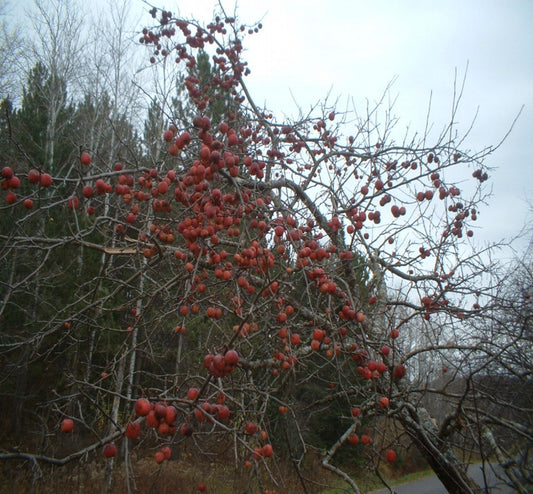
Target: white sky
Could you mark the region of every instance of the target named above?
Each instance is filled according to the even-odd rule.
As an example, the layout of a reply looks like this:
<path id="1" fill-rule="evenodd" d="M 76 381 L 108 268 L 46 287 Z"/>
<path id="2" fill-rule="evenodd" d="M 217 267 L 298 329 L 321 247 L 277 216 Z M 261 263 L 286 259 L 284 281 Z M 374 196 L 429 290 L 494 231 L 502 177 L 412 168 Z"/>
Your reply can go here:
<path id="1" fill-rule="evenodd" d="M 512 133 L 498 151 L 485 164 L 498 168 L 489 174 L 494 196 L 481 212 L 475 239 L 479 242 L 496 241 L 511 238 L 531 222 L 533 214 L 533 0 L 327 0 L 239 0 L 237 14 L 243 22 L 252 23 L 261 19 L 264 26 L 260 34 L 248 37 L 245 43 L 246 55 L 252 73 L 247 82 L 256 101 L 283 115 L 297 116 L 298 111 L 293 96 L 304 111 L 330 93 L 331 103 L 338 98 L 342 108 L 351 97 L 359 106 L 379 99 L 389 82 L 395 79 L 390 95 L 396 99 L 394 114 L 400 117 L 399 127 L 423 130 L 429 98 L 432 92 L 432 121 L 438 130 L 449 121 L 453 93 L 455 70 L 463 78 L 468 63 L 466 85 L 458 120 L 461 127 L 466 131 L 479 108 L 478 117 L 467 144 L 468 148 L 479 151 L 486 146 L 496 144 L 506 133 L 521 107 L 525 108 Z M 155 5 L 207 23 L 211 20 L 216 0 L 151 0 Z M 235 0 L 222 0 L 227 12 L 233 15 Z M 141 0 L 131 0 L 133 8 L 147 8 Z M 515 245 L 522 251 L 532 234 Z M 31 0 L 20 0 L 21 4 L 28 4 Z"/>
<path id="2" fill-rule="evenodd" d="M 455 70 L 462 80 L 468 63 L 466 84 L 458 121 L 466 131 L 479 108 L 479 113 L 466 147 L 476 150 L 495 144 L 504 136 L 521 107 L 525 108 L 511 135 L 485 164 L 498 168 L 490 174 L 494 194 L 488 205 L 481 212 L 476 239 L 480 242 L 511 239 L 533 218 L 533 23 L 533 0 L 442 0 L 438 2 L 419 0 L 272 0 L 263 2 L 240 0 L 238 11 L 241 20 L 248 22 L 261 20 L 264 26 L 260 34 L 249 37 L 245 44 L 252 74 L 247 81 L 256 100 L 277 111 L 296 116 L 298 111 L 293 97 L 304 110 L 330 93 L 332 102 L 338 97 L 343 107 L 352 96 L 358 105 L 378 100 L 389 82 L 395 79 L 390 95 L 397 97 L 394 113 L 401 118 L 400 126 L 423 130 L 429 98 L 432 92 L 432 120 L 438 129 L 448 122 L 452 100 Z M 177 5 L 182 13 L 199 19 L 210 14 L 215 3 L 211 0 L 168 2 L 165 8 L 172 10 Z M 235 2 L 229 1 L 223 4 L 230 14 Z M 521 250 L 528 242 L 524 239 L 516 245 Z"/>

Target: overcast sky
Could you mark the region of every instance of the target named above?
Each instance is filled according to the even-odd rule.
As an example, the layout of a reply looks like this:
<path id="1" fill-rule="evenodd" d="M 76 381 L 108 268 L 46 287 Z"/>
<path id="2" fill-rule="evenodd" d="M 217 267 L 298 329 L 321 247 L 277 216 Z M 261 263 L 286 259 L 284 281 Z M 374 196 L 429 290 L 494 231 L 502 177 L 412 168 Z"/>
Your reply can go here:
<path id="1" fill-rule="evenodd" d="M 532 219 L 533 191 L 533 0 L 443 0 L 436 2 L 409 0 L 272 0 L 263 2 L 240 0 L 238 12 L 243 21 L 261 20 L 264 26 L 261 33 L 250 37 L 245 44 L 252 75 L 247 79 L 258 102 L 289 115 L 297 115 L 297 102 L 304 110 L 330 93 L 333 101 L 337 98 L 344 104 L 351 97 L 359 104 L 376 101 L 393 79 L 391 95 L 397 97 L 394 113 L 401 118 L 400 126 L 423 130 L 429 98 L 432 93 L 432 121 L 439 130 L 449 119 L 456 71 L 462 81 L 468 64 L 465 89 L 458 122 L 465 131 L 478 111 L 477 120 L 466 146 L 476 151 L 495 144 L 504 136 L 523 105 L 524 109 L 512 133 L 486 164 L 497 169 L 490 174 L 494 194 L 481 213 L 476 239 L 480 242 L 512 238 Z M 167 2 L 166 8 L 171 9 L 178 5 L 181 12 L 199 19 L 210 14 L 215 3 L 211 0 L 181 0 L 175 3 Z M 229 13 L 234 9 L 232 1 L 223 3 Z M 524 240 L 517 245 L 522 249 L 528 241 Z"/>
<path id="2" fill-rule="evenodd" d="M 438 130 L 449 121 L 455 74 L 462 80 L 468 64 L 465 90 L 458 118 L 459 128 L 466 130 L 478 111 L 477 120 L 465 147 L 476 151 L 497 143 L 504 136 L 523 105 L 524 109 L 512 133 L 502 145 L 485 163 L 496 169 L 489 175 L 494 194 L 480 214 L 475 238 L 480 242 L 510 239 L 531 222 L 533 201 L 533 0 L 344 0 L 239 0 L 237 13 L 241 21 L 250 23 L 261 20 L 264 26 L 260 34 L 249 37 L 245 43 L 251 74 L 247 81 L 255 100 L 282 115 L 297 116 L 299 106 L 305 110 L 329 94 L 332 102 L 338 98 L 343 107 L 351 98 L 362 107 L 379 99 L 390 82 L 395 80 L 390 93 L 396 99 L 394 114 L 400 117 L 399 127 L 423 130 L 429 98 L 432 93 L 432 121 Z M 152 0 L 153 4 L 206 23 L 211 20 L 216 0 Z M 228 14 L 234 14 L 235 0 L 222 0 Z M 142 0 L 131 0 L 134 9 L 148 9 Z M 529 239 L 517 242 L 517 248 L 522 251 Z"/>

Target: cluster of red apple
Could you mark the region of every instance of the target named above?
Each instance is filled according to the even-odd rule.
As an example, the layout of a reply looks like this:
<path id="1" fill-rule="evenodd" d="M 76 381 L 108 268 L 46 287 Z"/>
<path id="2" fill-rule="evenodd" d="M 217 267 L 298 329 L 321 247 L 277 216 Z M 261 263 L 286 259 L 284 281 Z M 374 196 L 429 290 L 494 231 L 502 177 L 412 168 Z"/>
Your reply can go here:
<path id="1" fill-rule="evenodd" d="M 265 443 L 261 446 L 257 446 L 253 448 L 252 458 L 257 461 L 263 458 L 267 458 L 273 455 L 273 448 L 271 444 L 266 442 L 268 438 L 267 433 L 259 427 L 256 423 L 252 422 L 247 422 L 244 427 L 246 435 L 253 436 L 259 433 L 259 438 L 260 442 Z M 247 467 L 251 466 L 251 462 L 248 461 L 244 463 Z"/>
<path id="2" fill-rule="evenodd" d="M 239 361 L 239 354 L 234 350 L 229 350 L 224 354 L 220 353 L 214 354 L 216 355 L 210 354 L 206 355 L 204 359 L 204 366 L 213 377 L 224 377 L 234 370 Z"/>
<path id="3" fill-rule="evenodd" d="M 361 437 L 356 433 L 352 433 L 348 438 L 348 442 L 352 445 L 356 445 L 360 442 L 364 445 L 370 445 L 373 443 L 373 439 L 371 437 L 366 434 L 361 435 Z"/>
<path id="4" fill-rule="evenodd" d="M 154 454 L 154 458 L 157 463 L 160 464 L 164 462 L 165 460 L 169 460 L 171 457 L 172 452 L 169 446 L 164 446 L 158 451 Z"/>
<path id="5" fill-rule="evenodd" d="M 353 433 L 348 436 L 348 440 L 349 444 L 354 445 L 361 443 L 364 445 L 370 445 L 373 443 L 373 439 L 367 434 L 364 434 L 360 436 L 356 433 Z M 392 463 L 396 461 L 397 457 L 396 453 L 393 449 L 388 449 L 385 453 L 385 458 L 388 462 Z M 387 409 L 390 405 L 390 401 L 387 397 L 383 396 L 378 400 L 378 405 L 383 409 Z M 353 407 L 351 413 L 354 418 L 360 417 L 361 413 L 361 409 L 358 407 Z"/>
<path id="6" fill-rule="evenodd" d="M 214 418 L 221 422 L 226 422 L 230 417 L 230 412 L 229 408 L 225 405 L 221 403 L 212 404 L 207 401 L 202 403 L 201 408 L 195 408 L 194 413 L 195 417 L 198 422 L 212 422 Z"/>
<path id="7" fill-rule="evenodd" d="M 0 186 L 3 190 L 7 190 L 11 191 L 7 193 L 5 199 L 8 204 L 12 204 L 16 202 L 17 198 L 16 193 L 12 191 L 18 189 L 20 186 L 20 179 L 15 175 L 13 171 L 10 167 L 7 166 L 2 169 L 2 178 L 0 182 Z"/>
<path id="8" fill-rule="evenodd" d="M 138 417 L 146 417 L 146 424 L 155 429 L 162 436 L 166 436 L 174 434 L 176 431 L 176 423 L 177 409 L 172 405 L 168 405 L 163 402 L 151 403 L 147 398 L 139 398 L 135 404 L 135 411 Z M 141 430 L 136 428 L 132 431 L 133 437 L 137 437 Z M 126 430 L 127 432 L 129 423 Z"/>
<path id="9" fill-rule="evenodd" d="M 358 366 L 357 369 L 358 374 L 365 379 L 374 379 L 378 378 L 387 371 L 386 365 L 382 362 L 377 362 L 374 360 L 369 360 L 366 366 Z M 353 354 L 353 358 L 354 357 L 359 354 Z"/>
<path id="10" fill-rule="evenodd" d="M 236 18 L 228 17 L 223 21 L 217 17 L 216 21 L 207 25 L 206 29 L 191 25 L 183 20 L 176 20 L 175 25 L 181 32 L 185 41 L 168 47 L 162 47 L 162 37 L 170 38 L 176 35 L 177 30 L 170 22 L 172 14 L 166 11 L 162 11 L 160 22 L 162 29 L 156 32 L 147 29 L 143 29 L 143 35 L 139 40 L 142 44 L 154 46 L 153 54 L 150 58 L 150 63 L 155 64 L 158 56 L 167 57 L 175 52 L 175 63 L 185 62 L 187 67 L 192 69 L 196 64 L 196 59 L 194 55 L 189 53 L 190 49 L 203 49 L 206 44 L 211 44 L 215 42 L 214 34 L 227 34 L 226 24 L 234 25 Z M 217 55 L 213 59 L 220 73 L 212 79 L 212 85 L 222 91 L 231 92 L 237 102 L 242 102 L 245 97 L 237 95 L 236 86 L 238 86 L 240 77 L 249 73 L 246 62 L 240 61 L 239 55 L 243 48 L 239 37 L 234 37 L 225 49 L 217 48 Z M 200 81 L 190 75 L 185 82 L 185 86 L 188 91 L 190 99 L 195 103 L 200 110 L 204 110 L 212 100 L 201 88 Z M 255 28 L 247 30 L 249 34 L 257 33 L 262 24 L 258 24 Z M 153 8 L 152 15 L 156 17 L 157 11 Z M 245 26 L 239 26 L 241 32 L 245 30 Z M 236 31 L 236 27 L 232 25 L 232 30 Z"/>
<path id="11" fill-rule="evenodd" d="M 20 187 L 20 179 L 15 174 L 11 167 L 6 166 L 2 168 L 1 175 L 0 188 L 7 191 L 5 198 L 6 203 L 11 205 L 16 203 L 18 199 L 17 195 L 15 191 Z M 40 184 L 41 187 L 50 187 L 52 184 L 52 178 L 49 174 L 40 172 L 37 170 L 33 169 L 28 172 L 28 181 L 33 184 Z M 32 198 L 26 198 L 23 202 L 24 207 L 27 209 L 32 209 L 34 204 Z"/>

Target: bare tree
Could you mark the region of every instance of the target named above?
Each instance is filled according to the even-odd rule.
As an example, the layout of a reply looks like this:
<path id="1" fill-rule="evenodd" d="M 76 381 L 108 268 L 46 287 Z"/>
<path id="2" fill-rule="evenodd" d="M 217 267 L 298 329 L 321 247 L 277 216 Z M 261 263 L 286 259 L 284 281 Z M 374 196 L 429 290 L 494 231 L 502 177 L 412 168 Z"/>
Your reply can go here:
<path id="1" fill-rule="evenodd" d="M 6 22 L 6 17 L 9 12 L 9 5 L 7 1 L 0 2 L 0 98 L 3 99 L 9 97 L 12 99 L 17 99 L 19 88 L 17 85 L 17 76 L 20 71 L 20 60 L 24 53 L 24 41 L 19 28 Z"/>
<path id="2" fill-rule="evenodd" d="M 461 93 L 457 88 L 451 121 L 436 135 L 399 136 L 384 100 L 361 115 L 352 108 L 341 109 L 325 101 L 297 119 L 280 121 L 255 103 L 244 80 L 249 70 L 243 58 L 243 36 L 260 31 L 260 26 L 243 26 L 223 13 L 205 27 L 153 8 L 156 27 L 143 30 L 142 40 L 155 66 L 169 62 L 193 68 L 203 52 L 210 51 L 214 69 L 207 83 L 185 69 L 182 78 L 194 116 L 168 110 L 170 121 L 163 134 L 164 144 L 153 167 L 142 166 L 151 158 L 125 161 L 113 168 L 103 166 L 116 160 L 112 153 L 104 159 L 84 153 L 62 177 L 29 177 L 21 193 L 7 170 L 3 170 L 6 205 L 1 208 L 14 219 L 2 229 L 3 310 L 15 324 L 1 333 L 0 350 L 9 363 L 25 356 L 30 365 L 59 358 L 72 364 L 42 406 L 51 419 L 73 418 L 85 441 L 72 453 L 63 455 L 48 441 L 38 455 L 4 453 L 0 459 L 31 459 L 37 463 L 66 464 L 122 437 L 139 438 L 141 423 L 161 441 L 190 443 L 220 437 L 224 449 L 232 451 L 235 463 L 266 470 L 270 484 L 284 487 L 285 480 L 273 466 L 284 457 L 290 459 L 304 493 L 316 486 L 302 465 L 325 421 L 331 427 L 322 442 L 321 466 L 345 480 L 354 493 L 362 489 L 338 461 L 342 450 L 358 443 L 370 469 L 382 478 L 382 463 L 396 461 L 400 426 L 451 493 L 475 493 L 481 488 L 466 474 L 470 450 L 480 454 L 488 466 L 500 462 L 505 480 L 522 493 L 529 489 L 528 452 L 523 458 L 503 444 L 500 429 L 510 430 L 523 442 L 531 444 L 530 401 L 514 405 L 510 397 L 492 393 L 505 378 L 523 393 L 530 386 L 528 297 L 513 305 L 491 259 L 491 249 L 481 250 L 472 242 L 473 228 L 483 202 L 488 175 L 484 161 L 495 149 L 466 150 L 454 124 Z M 28 287 L 47 270 L 50 262 L 56 263 L 55 281 L 64 291 L 35 299 Z M 28 332 L 27 307 L 38 302 L 46 306 L 37 332 Z M 60 217 L 66 228 L 35 231 L 35 217 Z M 25 202 L 34 188 L 54 189 L 33 209 Z M 511 407 L 517 414 L 504 418 L 488 411 L 488 402 L 498 410 Z M 430 397 L 438 396 L 445 411 L 437 422 Z M 30 261 L 24 274 L 13 268 L 22 252 Z M 81 268 L 74 280 L 67 270 L 73 257 Z M 221 116 L 213 106 L 224 97 L 228 101 Z M 169 457 L 163 448 L 155 457 L 159 464 Z M 468 178 L 468 185 L 461 191 L 454 181 Z M 84 373 L 74 363 L 89 362 Z"/>

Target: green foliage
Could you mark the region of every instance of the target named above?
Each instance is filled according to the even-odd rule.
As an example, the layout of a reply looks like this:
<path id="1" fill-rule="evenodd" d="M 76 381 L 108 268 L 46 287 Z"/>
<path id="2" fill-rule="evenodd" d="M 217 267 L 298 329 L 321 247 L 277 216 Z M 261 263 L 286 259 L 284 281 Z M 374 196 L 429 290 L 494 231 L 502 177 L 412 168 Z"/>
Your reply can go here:
<path id="1" fill-rule="evenodd" d="M 43 64 L 38 62 L 30 72 L 23 94 L 20 108 L 16 111 L 12 125 L 12 137 L 23 149 L 25 159 L 29 159 L 35 167 L 43 167 L 51 174 L 57 174 L 72 155 L 72 143 L 69 137 L 69 132 L 74 110 L 73 106 L 68 102 L 66 83 L 55 74 L 50 72 Z"/>
<path id="2" fill-rule="evenodd" d="M 145 149 L 144 152 L 145 156 L 151 161 L 150 166 L 154 166 L 158 159 L 161 149 L 163 141 L 162 137 L 164 128 L 164 115 L 159 103 L 154 99 L 151 103 L 148 109 L 147 116 L 144 123 L 143 141 Z"/>
<path id="3" fill-rule="evenodd" d="M 12 128 L 11 127 L 14 114 L 13 102 L 7 97 L 0 101 L 0 150 L 2 153 L 3 158 L 6 163 L 15 163 L 16 150 L 11 141 Z"/>
<path id="4" fill-rule="evenodd" d="M 77 103 L 69 131 L 71 148 L 89 151 L 93 157 L 94 165 L 106 171 L 112 168 L 114 162 L 123 159 L 136 163 L 142 154 L 137 131 L 133 122 L 129 121 L 123 109 L 118 110 L 107 92 L 103 92 L 98 98 L 90 94 L 85 94 L 81 100 Z"/>
<path id="5" fill-rule="evenodd" d="M 211 64 L 209 54 L 205 51 L 199 50 L 194 66 L 187 68 L 187 73 L 178 75 L 177 94 L 173 101 L 174 110 L 173 119 L 177 124 L 187 126 L 198 113 L 199 108 L 197 102 L 203 100 L 205 104 L 200 105 L 205 115 L 210 118 L 212 127 L 215 128 L 223 121 L 227 119 L 229 114 L 237 112 L 238 106 L 231 95 L 216 89 L 213 84 L 213 78 L 222 78 L 219 69 Z M 200 90 L 201 96 L 195 98 L 195 102 L 191 101 L 188 94 L 185 82 L 191 79 Z"/>

